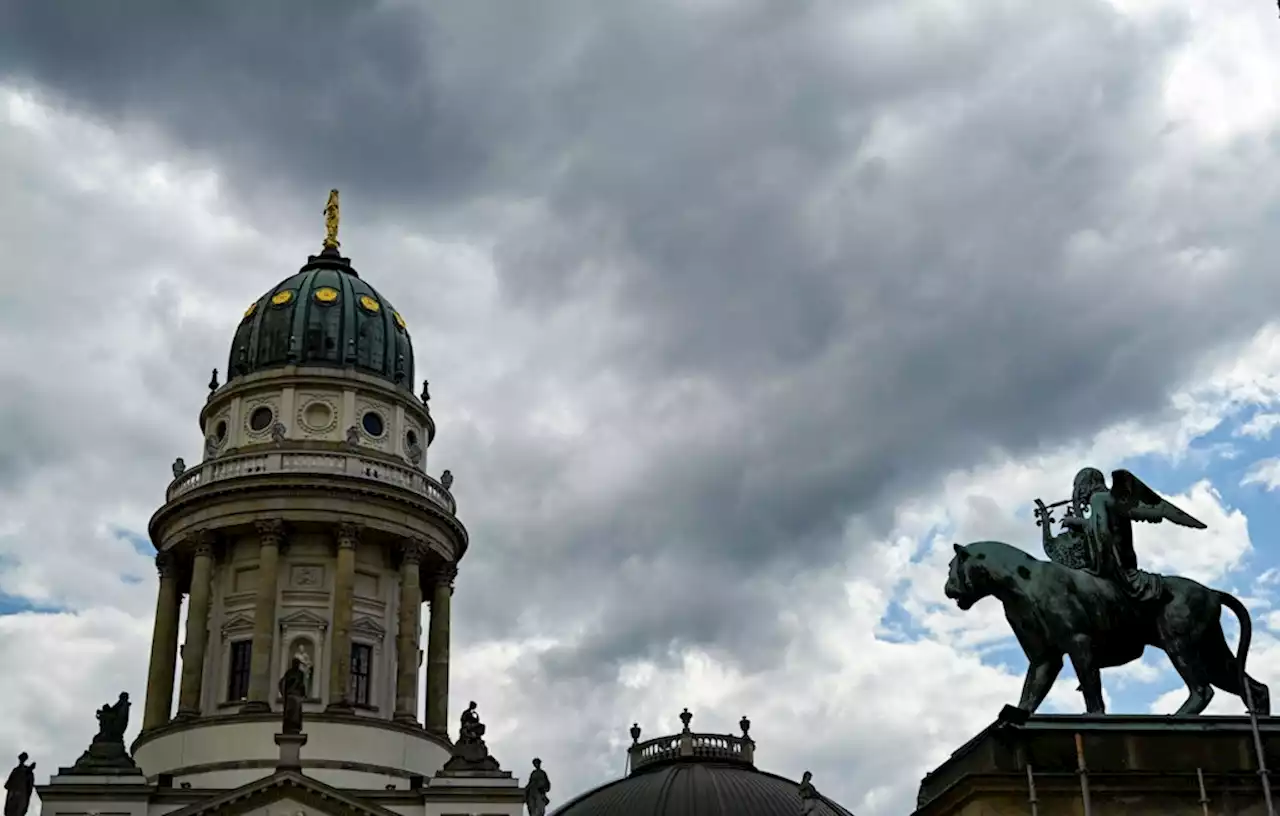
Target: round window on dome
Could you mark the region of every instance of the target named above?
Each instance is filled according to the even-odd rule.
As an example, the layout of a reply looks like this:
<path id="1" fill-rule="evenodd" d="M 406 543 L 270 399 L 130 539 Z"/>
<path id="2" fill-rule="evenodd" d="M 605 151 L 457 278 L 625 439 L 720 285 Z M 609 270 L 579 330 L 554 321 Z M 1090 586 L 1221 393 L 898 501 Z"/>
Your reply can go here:
<path id="1" fill-rule="evenodd" d="M 404 320 L 401 315 L 396 311 L 392 312 L 393 319 L 397 327 L 402 330 L 406 330 L 406 325 Z"/>
<path id="2" fill-rule="evenodd" d="M 288 304 L 293 298 L 294 294 L 292 290 L 282 290 L 274 295 L 271 299 L 272 306 L 282 306 Z"/>
<path id="3" fill-rule="evenodd" d="M 244 313 L 243 318 L 246 319 L 250 317 L 255 313 L 258 306 L 258 302 L 256 301 L 251 303 Z"/>
<path id="4" fill-rule="evenodd" d="M 335 303 L 339 297 L 339 292 L 335 289 L 331 287 L 321 287 L 314 292 L 314 297 L 317 302 L 323 305 L 327 305 Z"/>
<path id="5" fill-rule="evenodd" d="M 362 295 L 359 299 L 360 306 L 365 310 L 371 313 L 376 313 L 381 309 L 379 302 L 373 298 L 367 295 Z"/>
<path id="6" fill-rule="evenodd" d="M 251 413 L 249 419 L 249 426 L 252 431 L 257 432 L 262 432 L 268 429 L 271 425 L 274 418 L 274 412 L 270 407 L 265 405 L 255 408 Z"/>
<path id="7" fill-rule="evenodd" d="M 384 434 L 385 428 L 383 417 L 377 411 L 367 411 L 362 418 L 362 427 L 367 434 L 372 437 L 379 438 Z"/>

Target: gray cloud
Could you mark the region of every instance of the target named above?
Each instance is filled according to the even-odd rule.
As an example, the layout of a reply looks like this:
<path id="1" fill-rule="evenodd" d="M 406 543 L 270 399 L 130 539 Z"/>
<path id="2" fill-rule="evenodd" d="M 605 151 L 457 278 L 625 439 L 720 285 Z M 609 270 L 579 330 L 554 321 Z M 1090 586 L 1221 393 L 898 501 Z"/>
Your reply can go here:
<path id="1" fill-rule="evenodd" d="M 152 129 L 225 173 L 229 207 L 250 215 L 264 235 L 293 234 L 314 219 L 328 185 L 342 187 L 352 228 L 343 240 L 365 275 L 411 316 L 441 429 L 432 460 L 452 468 L 474 544 L 459 593 L 459 638 L 582 630 L 527 671 L 533 684 L 586 679 L 605 684 L 628 657 L 670 661 L 686 643 L 714 649 L 750 669 L 779 661 L 788 639 L 776 616 L 790 601 L 784 582 L 826 569 L 850 555 L 841 531 L 852 516 L 882 529 L 897 498 L 927 489 L 949 467 L 1052 444 L 1158 408 L 1198 357 L 1255 331 L 1280 291 L 1267 266 L 1275 240 L 1256 228 L 1269 196 L 1252 182 L 1275 158 L 1256 145 L 1202 166 L 1179 150 L 1180 123 L 1166 121 L 1159 103 L 1167 53 L 1187 31 L 1175 20 L 1151 33 L 1120 22 L 1103 2 L 1032 3 L 923 22 L 902 2 L 598 3 L 584 1 L 535 4 L 273 3 L 234 13 L 226 3 L 128 4 L 7 3 L 0 5 L 0 74 L 120 128 Z M 153 315 L 158 334 L 176 342 L 141 375 L 173 422 L 188 423 L 234 324 L 180 327 L 163 307 Z M 502 323 L 471 308 L 392 236 L 420 234 L 484 248 L 494 266 Z M 71 456 L 32 415 L 27 433 L 0 446 L 0 472 L 15 475 L 26 461 Z M 217 279 L 249 300 L 298 261 L 237 257 Z M 578 432 L 549 432 L 530 416 L 571 394 Z M 123 435 L 158 464 L 194 430 L 186 424 L 160 438 Z M 180 281 L 193 263 L 158 235 L 143 235 L 149 254 L 164 257 Z M 1189 273 L 1187 263 L 1218 250 L 1230 257 L 1214 275 Z M 94 257 L 125 267 L 134 248 L 93 247 Z"/>

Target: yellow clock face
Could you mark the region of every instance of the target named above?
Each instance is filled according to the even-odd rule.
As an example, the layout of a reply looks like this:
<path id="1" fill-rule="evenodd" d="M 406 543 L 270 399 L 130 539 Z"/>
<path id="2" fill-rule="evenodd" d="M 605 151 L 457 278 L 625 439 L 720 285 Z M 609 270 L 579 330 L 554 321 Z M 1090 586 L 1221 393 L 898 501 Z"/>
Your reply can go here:
<path id="1" fill-rule="evenodd" d="M 255 301 L 246 309 L 244 313 L 244 317 L 247 318 L 253 315 L 256 311 L 258 303 Z"/>
<path id="2" fill-rule="evenodd" d="M 367 295 L 362 295 L 359 300 L 360 305 L 366 310 L 370 312 L 375 313 L 380 310 L 380 304 L 373 298 Z"/>
<path id="3" fill-rule="evenodd" d="M 406 328 L 405 322 L 401 315 L 397 312 L 393 311 L 392 315 L 395 322 L 398 327 L 402 330 Z"/>
<path id="4" fill-rule="evenodd" d="M 335 302 L 339 298 L 339 293 L 336 289 L 329 287 L 321 287 L 315 291 L 315 299 L 321 303 L 326 304 Z"/>
<path id="5" fill-rule="evenodd" d="M 271 303 L 276 306 L 281 306 L 290 302 L 293 297 L 293 290 L 283 290 L 274 295 L 271 299 Z"/>

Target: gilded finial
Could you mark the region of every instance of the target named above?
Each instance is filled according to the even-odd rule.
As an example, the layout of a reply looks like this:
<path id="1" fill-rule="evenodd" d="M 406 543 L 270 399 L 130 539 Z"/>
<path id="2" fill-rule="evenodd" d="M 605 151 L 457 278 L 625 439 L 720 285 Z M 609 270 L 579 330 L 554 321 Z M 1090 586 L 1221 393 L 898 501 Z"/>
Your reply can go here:
<path id="1" fill-rule="evenodd" d="M 338 235 L 340 213 L 339 208 L 339 192 L 336 188 L 331 191 L 324 211 L 326 227 L 326 236 L 323 243 L 323 248 L 336 250 L 339 246 Z"/>

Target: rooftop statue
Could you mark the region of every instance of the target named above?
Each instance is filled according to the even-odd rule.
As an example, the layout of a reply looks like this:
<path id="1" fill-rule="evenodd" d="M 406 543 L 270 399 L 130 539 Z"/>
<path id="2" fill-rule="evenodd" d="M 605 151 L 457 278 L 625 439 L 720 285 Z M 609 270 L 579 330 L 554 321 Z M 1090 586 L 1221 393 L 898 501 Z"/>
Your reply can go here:
<path id="1" fill-rule="evenodd" d="M 1017 708 L 1032 714 L 1041 705 L 1061 670 L 1064 654 L 1072 661 L 1089 714 L 1105 714 L 1099 670 L 1139 660 L 1148 644 L 1164 650 L 1190 693 L 1176 714 L 1183 717 L 1203 713 L 1217 688 L 1243 698 L 1247 708 L 1258 716 L 1270 714 L 1269 689 L 1244 673 L 1252 626 L 1248 611 L 1236 597 L 1183 577 L 1159 575 L 1138 569 L 1133 543 L 1132 521 L 1169 522 L 1202 530 L 1205 525 L 1164 499 L 1127 470 L 1114 471 L 1109 489 L 1100 470 L 1085 467 L 1076 475 L 1072 498 L 1048 506 L 1037 499 L 1036 513 L 1048 562 L 1041 561 L 1010 545 L 990 540 L 955 546 L 944 593 L 964 611 L 989 595 L 998 598 L 1030 664 Z M 1240 619 L 1239 653 L 1232 655 L 1219 620 L 1224 605 Z M 1060 535 L 1052 535 L 1053 508 L 1069 504 Z"/>
<path id="2" fill-rule="evenodd" d="M 28 810 L 31 797 L 34 787 L 34 771 L 37 763 L 25 764 L 29 756 L 24 752 L 18 755 L 18 765 L 13 768 L 8 776 L 5 785 L 6 794 L 3 812 L 4 816 L 25 816 Z"/>

